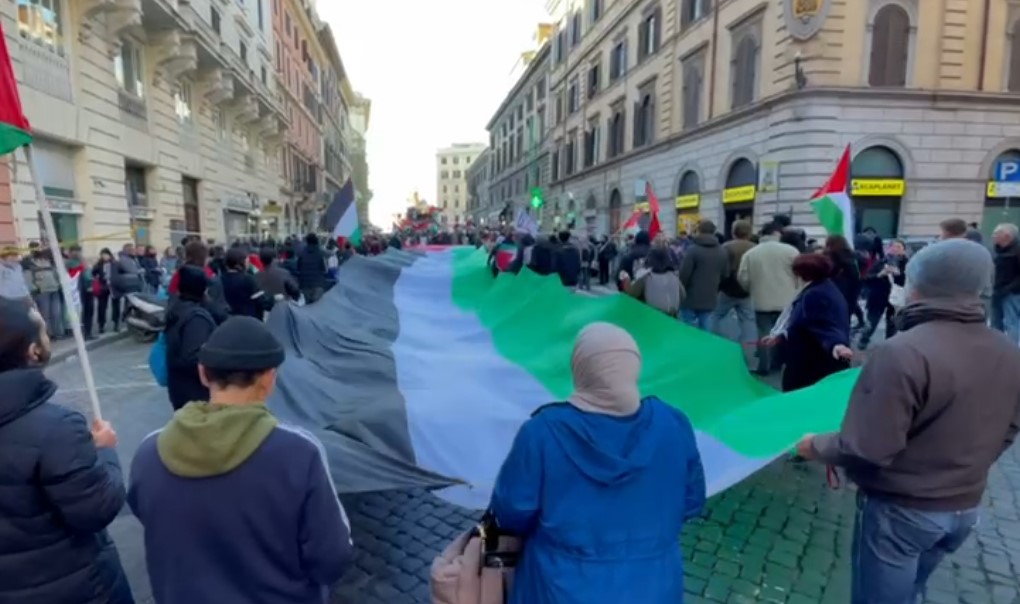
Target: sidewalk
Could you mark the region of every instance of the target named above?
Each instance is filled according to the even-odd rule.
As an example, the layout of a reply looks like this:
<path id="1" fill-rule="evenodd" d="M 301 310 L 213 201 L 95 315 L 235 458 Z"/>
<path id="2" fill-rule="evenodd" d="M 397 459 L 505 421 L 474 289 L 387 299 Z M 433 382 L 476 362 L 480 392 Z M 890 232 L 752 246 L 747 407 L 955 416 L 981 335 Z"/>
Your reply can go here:
<path id="1" fill-rule="evenodd" d="M 74 337 L 67 337 L 52 342 L 52 353 L 50 363 L 54 364 L 65 361 L 77 356 L 77 349 Z M 94 339 L 85 341 L 87 351 L 91 351 L 124 339 L 130 335 L 125 328 L 123 331 L 98 334 Z"/>

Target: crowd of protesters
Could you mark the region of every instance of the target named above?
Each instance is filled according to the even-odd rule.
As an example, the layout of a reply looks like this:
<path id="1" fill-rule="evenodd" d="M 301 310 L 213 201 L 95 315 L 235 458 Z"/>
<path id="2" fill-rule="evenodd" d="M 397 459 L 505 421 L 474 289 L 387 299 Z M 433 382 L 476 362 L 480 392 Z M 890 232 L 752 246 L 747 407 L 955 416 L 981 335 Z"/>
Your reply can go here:
<path id="1" fill-rule="evenodd" d="M 354 549 L 346 514 L 336 497 L 322 447 L 314 436 L 276 421 L 265 407 L 285 352 L 259 319 L 267 306 L 285 297 L 315 303 L 337 276 L 335 270 L 358 250 L 308 237 L 281 242 L 238 242 L 226 249 L 192 240 L 154 263 L 170 296 L 166 334 L 173 419 L 139 444 L 126 481 L 115 453 L 117 434 L 108 422 L 87 423 L 80 414 L 52 402 L 58 387 L 43 374 L 55 329 L 44 317 L 53 293 L 43 253 L 26 269 L 20 257 L 5 252 L 0 294 L 0 520 L 0 601 L 124 604 L 134 602 L 118 553 L 106 530 L 126 504 L 144 526 L 146 562 L 155 600 L 161 604 L 221 602 L 320 603 L 349 566 Z M 804 436 L 795 448 L 801 459 L 843 468 L 858 488 L 852 562 L 852 604 L 918 602 L 936 565 L 963 544 L 976 524 L 990 468 L 1020 430 L 1020 341 L 1020 241 L 1014 224 L 994 229 L 994 253 L 974 241 L 965 222 L 945 220 L 939 240 L 910 255 L 901 241 L 886 245 L 867 231 L 851 245 L 838 237 L 812 243 L 783 216 L 754 233 L 739 220 L 725 239 L 708 220 L 680 242 L 640 234 L 625 242 L 522 237 L 511 265 L 547 271 L 575 287 L 592 268 L 633 297 L 701 329 L 714 329 L 731 312 L 761 345 L 758 371 L 773 371 L 773 352 L 786 367 L 785 389 L 803 388 L 846 366 L 853 355 L 851 321 L 861 322 L 861 346 L 883 319 L 891 337 L 871 348 L 838 433 Z M 524 540 L 518 575 L 508 597 L 513 604 L 558 604 L 564 602 L 682 602 L 684 595 L 682 557 L 676 535 L 704 507 L 706 488 L 701 457 L 691 423 L 676 407 L 638 390 L 642 356 L 633 338 L 619 327 L 596 322 L 578 334 L 571 361 L 574 391 L 563 403 L 541 406 L 522 427 L 497 478 L 490 510 L 499 526 Z M 150 287 L 148 268 L 128 245 L 115 257 L 105 253 L 88 272 L 114 295 Z M 620 248 L 603 268 L 603 253 L 611 244 Z M 398 236 L 373 250 L 406 245 Z M 473 242 L 500 248 L 491 234 Z"/>

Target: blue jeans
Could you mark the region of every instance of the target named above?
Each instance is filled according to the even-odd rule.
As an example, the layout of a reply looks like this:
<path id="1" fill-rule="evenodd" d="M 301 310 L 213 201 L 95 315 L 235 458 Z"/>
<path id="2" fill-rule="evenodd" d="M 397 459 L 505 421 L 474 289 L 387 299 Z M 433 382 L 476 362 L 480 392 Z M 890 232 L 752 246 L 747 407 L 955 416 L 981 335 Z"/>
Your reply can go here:
<path id="1" fill-rule="evenodd" d="M 720 292 L 718 295 L 717 304 L 712 321 L 717 334 L 722 335 L 719 331 L 723 321 L 731 312 L 735 313 L 738 324 L 737 342 L 743 344 L 753 343 L 757 341 L 756 333 L 755 314 L 751 297 L 737 298 L 732 297 L 727 294 Z"/>
<path id="2" fill-rule="evenodd" d="M 700 311 L 681 309 L 681 317 L 684 322 L 705 331 L 711 331 L 712 327 L 712 323 L 713 311 Z"/>
<path id="3" fill-rule="evenodd" d="M 1020 294 L 1005 295 L 1001 300 L 1001 313 L 1003 328 L 1007 336 L 1014 345 L 1020 346 Z"/>
<path id="4" fill-rule="evenodd" d="M 978 522 L 978 508 L 955 512 L 930 512 L 907 508 L 859 493 L 852 549 L 852 589 L 851 604 L 919 604 L 923 601 L 927 580 L 945 556 L 959 549 Z"/>

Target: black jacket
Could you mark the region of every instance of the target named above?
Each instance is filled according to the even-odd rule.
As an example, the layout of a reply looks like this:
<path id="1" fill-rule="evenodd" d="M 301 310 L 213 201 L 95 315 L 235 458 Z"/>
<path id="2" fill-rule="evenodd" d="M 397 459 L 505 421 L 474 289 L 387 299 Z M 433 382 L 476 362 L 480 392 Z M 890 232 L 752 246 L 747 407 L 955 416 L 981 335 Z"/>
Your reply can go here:
<path id="1" fill-rule="evenodd" d="M 0 372 L 0 463 L 0 604 L 42 603 L 49 604 L 120 604 L 130 600 L 130 590 L 114 546 L 104 530 L 120 513 L 126 496 L 116 451 L 109 449 L 96 450 L 84 417 L 79 412 L 48 402 L 58 388 L 38 368 Z"/>
<path id="2" fill-rule="evenodd" d="M 554 255 L 556 251 L 556 246 L 545 238 L 540 238 L 532 250 L 530 261 L 528 268 L 539 275 L 551 275 L 554 271 Z"/>
<path id="3" fill-rule="evenodd" d="M 256 281 L 261 290 L 265 292 L 268 297 L 275 299 L 277 295 L 296 300 L 300 298 L 300 292 L 295 279 L 290 272 L 274 263 L 264 270 L 255 276 Z"/>
<path id="4" fill-rule="evenodd" d="M 1020 294 L 1020 243 L 1015 241 L 1005 248 L 995 247 L 994 261 L 995 269 L 993 288 L 993 294 L 998 297 Z"/>
<path id="5" fill-rule="evenodd" d="M 577 286 L 580 278 L 582 267 L 582 255 L 580 250 L 572 244 L 567 243 L 560 246 L 556 249 L 554 259 L 555 269 L 558 274 L 563 285 L 569 287 Z"/>
<path id="6" fill-rule="evenodd" d="M 198 372 L 198 352 L 208 339 L 218 324 L 212 315 L 202 304 L 178 298 L 173 300 L 167 314 L 167 324 L 165 330 L 165 335 L 168 375 L 168 396 L 175 411 L 191 401 L 209 401 L 209 391 L 201 382 Z"/>
<path id="7" fill-rule="evenodd" d="M 245 271 L 234 271 L 228 270 L 219 278 L 222 280 L 224 296 L 231 315 L 249 316 L 261 320 L 265 309 L 264 297 L 260 294 L 260 290 L 254 276 Z"/>
<path id="8" fill-rule="evenodd" d="M 326 282 L 327 263 L 325 254 L 319 246 L 306 245 L 298 254 L 296 263 L 298 284 L 302 290 L 325 288 Z"/>

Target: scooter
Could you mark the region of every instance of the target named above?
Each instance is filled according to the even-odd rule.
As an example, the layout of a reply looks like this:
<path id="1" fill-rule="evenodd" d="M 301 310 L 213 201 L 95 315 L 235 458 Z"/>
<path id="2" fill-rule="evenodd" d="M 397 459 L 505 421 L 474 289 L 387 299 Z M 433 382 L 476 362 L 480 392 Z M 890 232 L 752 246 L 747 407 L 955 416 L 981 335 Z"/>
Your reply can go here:
<path id="1" fill-rule="evenodd" d="M 124 322 L 132 336 L 141 343 L 153 342 L 164 329 L 166 324 L 167 299 L 157 294 L 129 293 L 126 297 Z"/>

